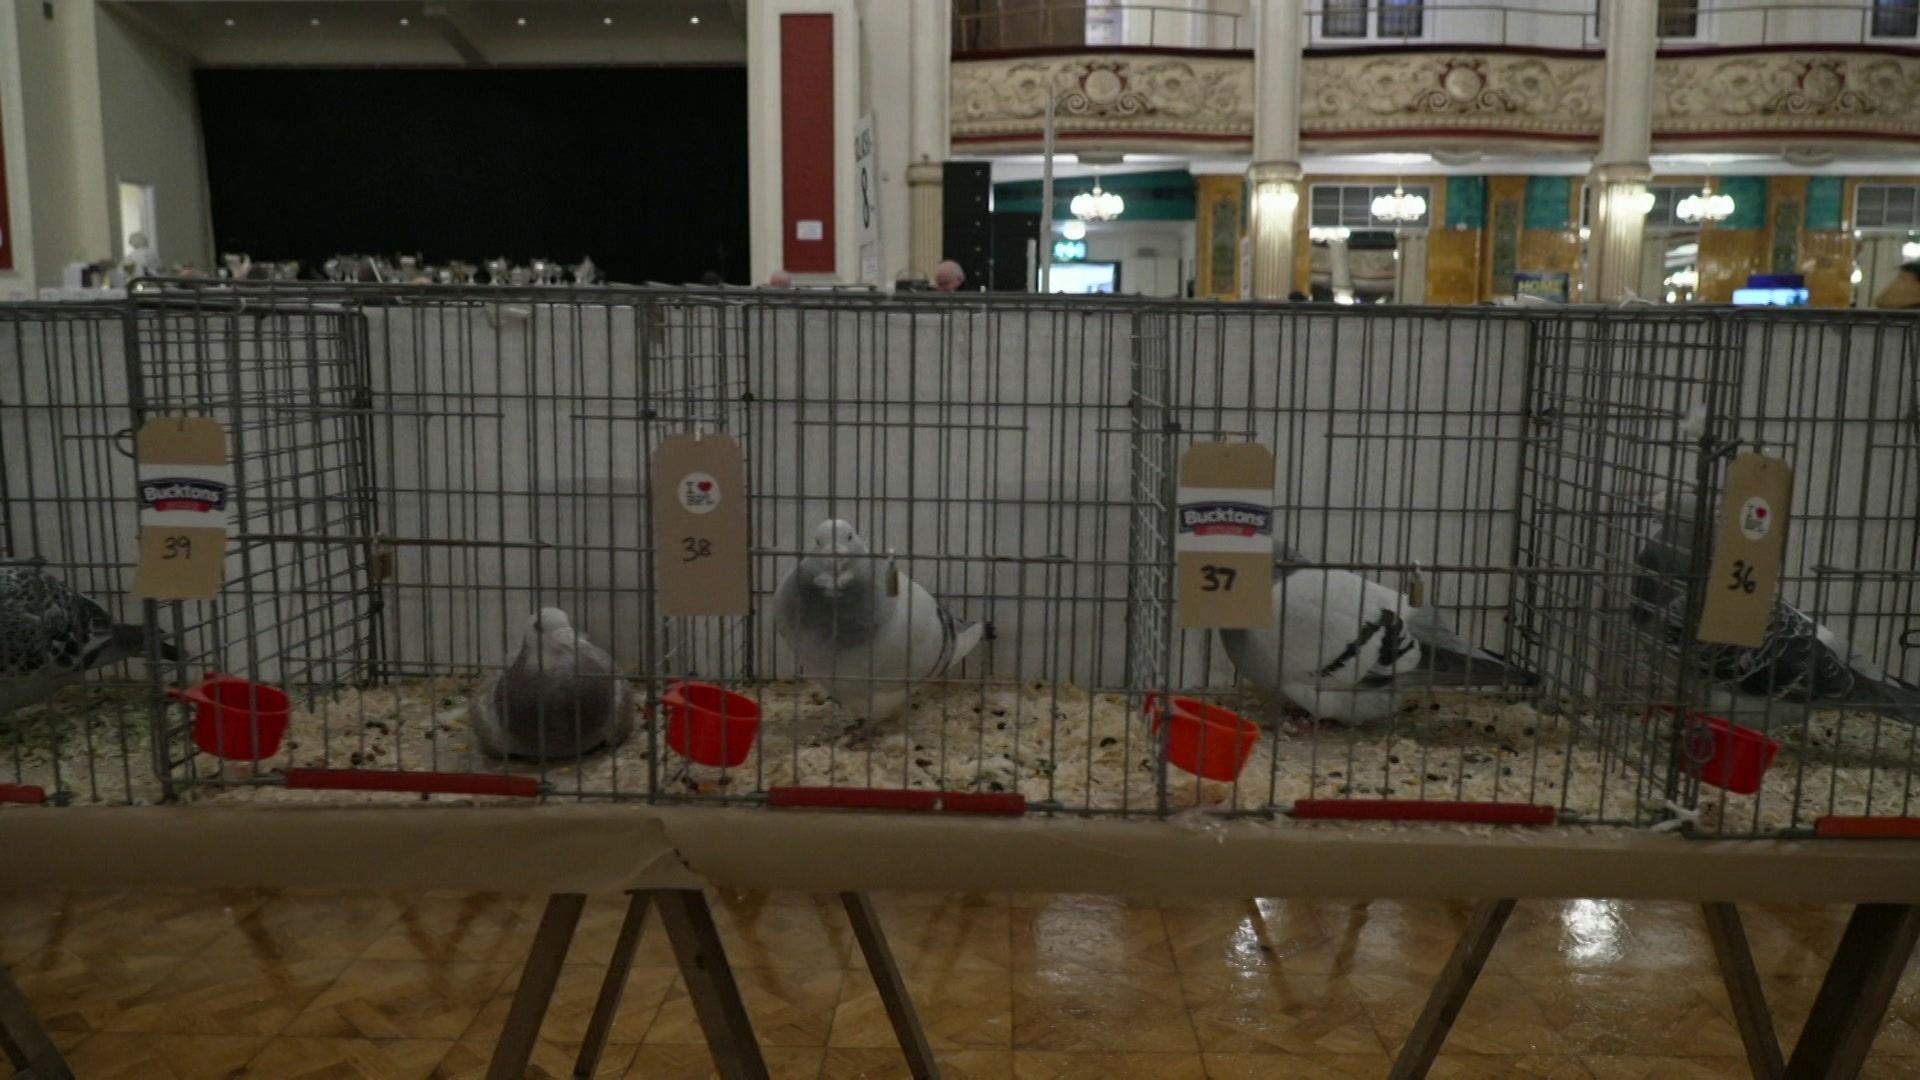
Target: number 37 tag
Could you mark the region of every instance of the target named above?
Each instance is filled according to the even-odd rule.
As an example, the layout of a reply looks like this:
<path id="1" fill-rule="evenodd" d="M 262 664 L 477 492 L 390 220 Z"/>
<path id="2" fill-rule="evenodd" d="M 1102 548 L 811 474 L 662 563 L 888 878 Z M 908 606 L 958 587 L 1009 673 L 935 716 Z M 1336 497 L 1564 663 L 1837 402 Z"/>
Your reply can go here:
<path id="1" fill-rule="evenodd" d="M 1217 628 L 1267 628 L 1272 626 L 1273 542 L 1272 483 L 1275 466 L 1270 451 L 1254 443 L 1202 443 L 1193 445 L 1182 459 L 1177 497 L 1175 542 L 1179 626 L 1184 629 Z"/>
<path id="2" fill-rule="evenodd" d="M 655 582 L 662 616 L 748 615 L 751 603 L 744 457 L 740 442 L 727 435 L 674 435 L 663 440 L 653 452 L 651 484 L 655 529 Z"/>
<path id="3" fill-rule="evenodd" d="M 1763 645 L 1779 583 L 1787 537 L 1788 511 L 1792 496 L 1792 469 L 1784 460 L 1750 452 L 1737 457 L 1728 468 L 1711 571 L 1697 637 L 1704 642 L 1754 647 Z"/>

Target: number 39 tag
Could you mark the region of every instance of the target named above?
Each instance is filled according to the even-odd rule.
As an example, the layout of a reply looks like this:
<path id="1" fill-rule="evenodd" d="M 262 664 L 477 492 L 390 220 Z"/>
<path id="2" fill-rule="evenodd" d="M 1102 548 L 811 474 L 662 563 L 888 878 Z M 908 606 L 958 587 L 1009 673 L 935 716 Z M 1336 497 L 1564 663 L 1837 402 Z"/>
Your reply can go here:
<path id="1" fill-rule="evenodd" d="M 1728 469 L 1711 571 L 1697 637 L 1704 642 L 1754 647 L 1763 645 L 1781 575 L 1792 492 L 1792 470 L 1784 460 L 1749 452 L 1736 458 Z"/>
<path id="2" fill-rule="evenodd" d="M 148 421 L 136 435 L 137 491 L 140 507 L 139 559 L 133 593 L 143 599 L 212 599 L 223 585 L 228 508 L 231 490 L 231 469 L 227 462 L 225 432 L 217 422 L 202 418 L 176 417 Z"/>

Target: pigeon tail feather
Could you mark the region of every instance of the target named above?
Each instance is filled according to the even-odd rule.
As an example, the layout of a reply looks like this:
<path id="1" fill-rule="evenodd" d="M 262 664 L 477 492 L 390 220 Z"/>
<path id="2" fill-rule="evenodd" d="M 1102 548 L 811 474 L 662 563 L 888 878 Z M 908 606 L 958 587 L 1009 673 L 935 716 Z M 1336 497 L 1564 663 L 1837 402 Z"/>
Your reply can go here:
<path id="1" fill-rule="evenodd" d="M 1858 685 L 1858 697 L 1877 711 L 1920 728 L 1920 689 L 1890 676 L 1886 681 L 1861 680 Z"/>
<path id="2" fill-rule="evenodd" d="M 980 643 L 984 634 L 984 623 L 976 622 L 959 631 L 954 642 L 952 656 L 947 666 L 949 670 L 956 669 Z"/>

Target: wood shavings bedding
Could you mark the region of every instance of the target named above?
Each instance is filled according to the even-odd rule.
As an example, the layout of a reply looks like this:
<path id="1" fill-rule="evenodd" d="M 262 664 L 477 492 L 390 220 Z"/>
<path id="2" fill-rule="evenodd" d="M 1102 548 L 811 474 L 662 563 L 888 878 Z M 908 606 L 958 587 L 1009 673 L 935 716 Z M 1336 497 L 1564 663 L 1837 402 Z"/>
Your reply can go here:
<path id="1" fill-rule="evenodd" d="M 954 683 L 925 688 L 900 718 L 861 726 L 808 682 L 782 681 L 737 688 L 762 705 L 762 729 L 748 760 L 733 770 L 691 764 L 666 747 L 664 732 L 643 717 L 624 746 L 567 762 L 500 762 L 477 751 L 466 716 L 475 681 L 442 677 L 296 698 L 280 753 L 256 765 L 191 754 L 192 799 L 224 802 L 413 803 L 413 794 L 290 790 L 273 782 L 273 773 L 288 766 L 502 773 L 540 778 L 554 798 L 663 795 L 751 800 L 781 785 L 1021 792 L 1036 808 L 1145 814 L 1162 809 L 1157 793 L 1161 767 L 1147 718 L 1120 696 L 1039 681 L 1020 684 Z M 1653 821 L 1664 815 L 1665 735 L 1633 716 L 1555 715 L 1524 701 L 1458 694 L 1413 697 L 1390 723 L 1361 728 L 1319 723 L 1247 694 L 1220 699 L 1263 729 L 1237 784 L 1205 781 L 1167 765 L 1166 812 L 1263 812 L 1305 798 L 1386 798 L 1540 803 L 1557 807 L 1569 821 Z M 1868 714 L 1814 713 L 1772 723 L 1783 750 L 1759 793 L 1747 797 L 1701 787 L 1699 827 L 1739 835 L 1808 826 L 1819 814 L 1920 814 L 1919 746 L 1915 729 Z M 145 803 L 159 800 L 144 692 L 82 687 L 0 724 L 0 783 L 37 784 L 81 802 Z"/>

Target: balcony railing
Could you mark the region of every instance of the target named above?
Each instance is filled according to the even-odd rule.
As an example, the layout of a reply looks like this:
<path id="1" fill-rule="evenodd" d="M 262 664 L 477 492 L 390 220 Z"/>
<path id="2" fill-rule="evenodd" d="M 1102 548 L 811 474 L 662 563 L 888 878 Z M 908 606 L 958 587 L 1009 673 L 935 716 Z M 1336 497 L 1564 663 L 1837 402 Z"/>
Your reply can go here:
<path id="1" fill-rule="evenodd" d="M 1191 0 L 1187 3 L 1084 0 L 954 0 L 952 52 L 956 57 L 1017 50 L 1143 48 L 1179 48 L 1221 50 L 1251 50 L 1252 33 L 1245 0 Z"/>

